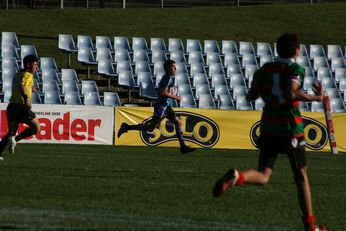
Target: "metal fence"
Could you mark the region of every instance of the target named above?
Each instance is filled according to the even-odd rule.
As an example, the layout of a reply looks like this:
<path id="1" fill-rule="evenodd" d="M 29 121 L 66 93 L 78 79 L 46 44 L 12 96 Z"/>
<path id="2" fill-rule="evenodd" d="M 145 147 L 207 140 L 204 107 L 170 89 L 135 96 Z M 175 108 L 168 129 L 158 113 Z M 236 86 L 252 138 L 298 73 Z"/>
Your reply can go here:
<path id="1" fill-rule="evenodd" d="M 210 6 L 225 6 L 244 5 L 257 4 L 290 3 L 318 3 L 339 2 L 343 2 L 346 0 L 279 0 L 275 1 L 271 0 L 0 0 L 0 8 L 6 9 L 29 8 L 73 8 L 77 7 L 82 8 L 122 8 L 145 7 L 187 7 Z"/>

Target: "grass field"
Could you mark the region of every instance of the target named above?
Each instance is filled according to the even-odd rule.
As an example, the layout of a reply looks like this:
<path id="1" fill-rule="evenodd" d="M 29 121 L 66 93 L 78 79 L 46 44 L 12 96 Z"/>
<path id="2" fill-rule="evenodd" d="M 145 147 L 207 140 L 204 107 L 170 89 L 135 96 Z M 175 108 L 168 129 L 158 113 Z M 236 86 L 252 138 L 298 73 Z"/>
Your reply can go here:
<path id="1" fill-rule="evenodd" d="M 178 149 L 170 148 L 148 148 L 100 146 L 32 144 L 18 144 L 15 156 L 4 153 L 5 160 L 0 163 L 0 230 L 173 230 L 234 230 L 255 231 L 267 230 L 302 230 L 294 185 L 288 162 L 284 156 L 279 157 L 270 183 L 266 187 L 246 186 L 233 189 L 224 196 L 217 199 L 212 198 L 211 189 L 214 182 L 228 169 L 235 166 L 241 169 L 257 166 L 257 151 L 200 149 L 190 155 L 184 156 L 180 155 Z M 346 160 L 344 155 L 334 156 L 324 153 L 308 153 L 310 179 L 317 219 L 327 225 L 331 231 L 346 230 L 345 214 L 346 190 L 344 172 Z"/>

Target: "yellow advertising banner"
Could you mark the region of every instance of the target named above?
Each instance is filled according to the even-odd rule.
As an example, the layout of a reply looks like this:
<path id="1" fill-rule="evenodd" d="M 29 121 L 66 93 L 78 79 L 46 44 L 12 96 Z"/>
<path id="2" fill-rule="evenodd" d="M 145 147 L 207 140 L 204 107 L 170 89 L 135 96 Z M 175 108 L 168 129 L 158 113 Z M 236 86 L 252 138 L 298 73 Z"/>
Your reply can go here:
<path id="1" fill-rule="evenodd" d="M 229 149 L 256 149 L 256 142 L 259 135 L 259 123 L 262 111 L 222 110 L 175 108 L 175 112 L 179 115 L 182 121 L 182 130 L 186 143 L 194 147 L 224 148 Z M 153 115 L 153 107 L 115 107 L 115 145 L 154 146 L 178 147 L 179 146 L 173 125 L 166 119 L 163 120 L 158 128 L 151 132 L 136 130 L 131 130 L 125 133 L 118 139 L 117 133 L 122 123 L 124 122 L 130 125 L 141 124 L 147 123 Z M 309 112 L 302 113 L 305 126 L 305 137 L 307 146 L 307 150 L 322 151 L 330 151 L 327 129 L 325 125 L 325 120 L 324 113 Z M 346 113 L 332 113 L 337 147 L 339 151 L 344 152 L 346 148 Z"/>

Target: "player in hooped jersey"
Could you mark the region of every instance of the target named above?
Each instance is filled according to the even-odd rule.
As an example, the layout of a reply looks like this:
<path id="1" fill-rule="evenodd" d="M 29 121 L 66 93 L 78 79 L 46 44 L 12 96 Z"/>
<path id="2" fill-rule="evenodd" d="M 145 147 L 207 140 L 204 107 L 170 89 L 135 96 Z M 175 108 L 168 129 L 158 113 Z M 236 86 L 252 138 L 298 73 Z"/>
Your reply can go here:
<path id="1" fill-rule="evenodd" d="M 181 100 L 181 96 L 178 96 L 172 93 L 174 85 L 173 82 L 173 78 L 176 73 L 176 63 L 172 60 L 166 60 L 164 63 L 165 74 L 164 74 L 159 83 L 158 90 L 158 98 L 155 104 L 154 109 L 154 114 L 152 118 L 149 123 L 145 124 L 128 125 L 127 123 L 122 123 L 117 135 L 119 139 L 119 137 L 124 133 L 130 130 L 139 130 L 152 131 L 159 126 L 162 120 L 166 118 L 174 124 L 175 129 L 177 137 L 179 141 L 181 154 L 185 154 L 193 151 L 196 149 L 190 147 L 185 144 L 182 132 L 182 126 L 180 118 L 175 113 L 172 107 L 172 100 Z"/>
<path id="2" fill-rule="evenodd" d="M 32 91 L 37 91 L 33 86 L 33 82 L 34 80 L 33 75 L 38 69 L 38 58 L 33 55 L 29 55 L 23 58 L 24 69 L 17 73 L 14 78 L 12 82 L 12 95 L 10 99 L 10 102 L 7 107 L 6 112 L 7 119 L 8 125 L 8 132 L 2 139 L 0 143 L 0 160 L 3 160 L 2 153 L 7 144 L 9 144 L 9 153 L 14 154 L 16 143 L 21 140 L 31 136 L 37 133 L 40 129 L 40 125 L 35 113 L 31 111 L 31 101 Z M 26 129 L 16 136 L 17 129 L 20 123 L 24 123 L 28 125 Z"/>
<path id="3" fill-rule="evenodd" d="M 260 152 L 257 170 L 251 169 L 240 171 L 235 169 L 231 169 L 214 184 L 213 191 L 214 198 L 223 195 L 230 187 L 246 184 L 265 185 L 269 181 L 278 153 L 286 153 L 290 162 L 293 173 L 298 195 L 298 199 L 302 215 L 302 220 L 306 231 L 324 231 L 327 229 L 322 225 L 315 225 L 315 219 L 312 207 L 310 188 L 308 179 L 305 149 L 304 130 L 304 126 L 299 107 L 300 101 L 321 101 L 323 98 L 323 90 L 321 85 L 318 81 L 314 85 L 315 94 L 307 94 L 302 89 L 305 69 L 294 62 L 295 58 L 299 55 L 300 47 L 298 36 L 294 34 L 285 33 L 278 38 L 277 43 L 277 51 L 280 57 L 272 63 L 265 63 L 259 70 L 255 72 L 252 84 L 247 96 L 247 101 L 252 101 L 261 96 L 265 103 L 262 114 L 260 126 L 260 136 L 258 140 L 258 145 Z"/>

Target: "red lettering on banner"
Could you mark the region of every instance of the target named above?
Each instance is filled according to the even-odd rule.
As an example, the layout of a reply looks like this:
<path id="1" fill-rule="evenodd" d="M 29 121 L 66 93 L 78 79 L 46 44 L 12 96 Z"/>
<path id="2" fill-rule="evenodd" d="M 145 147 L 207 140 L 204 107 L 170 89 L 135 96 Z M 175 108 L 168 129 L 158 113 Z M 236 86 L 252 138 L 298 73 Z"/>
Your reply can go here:
<path id="1" fill-rule="evenodd" d="M 53 135 L 56 140 L 68 140 L 69 138 L 69 131 L 70 117 L 70 113 L 66 113 L 63 115 L 63 119 L 59 118 L 54 121 L 53 130 Z M 62 134 L 60 134 L 60 131 L 62 131 Z M 63 129 L 60 129 L 61 128 Z"/>
<path id="2" fill-rule="evenodd" d="M 5 110 L 1 110 L 0 117 L 0 138 L 2 138 L 8 131 L 7 121 L 6 112 Z"/>
<path id="3" fill-rule="evenodd" d="M 52 138 L 52 126 L 51 121 L 47 118 L 39 118 L 40 126 L 40 131 L 34 136 L 39 140 L 51 140 Z"/>
<path id="4" fill-rule="evenodd" d="M 95 140 L 95 129 L 96 127 L 100 127 L 101 125 L 101 120 L 88 120 L 88 140 Z"/>
<path id="5" fill-rule="evenodd" d="M 86 132 L 87 131 L 86 124 L 83 120 L 79 119 L 77 119 L 72 122 L 71 127 L 72 134 L 71 135 L 74 139 L 78 141 L 83 140 L 85 139 L 85 135 L 79 135 L 78 133 L 82 132 Z"/>
<path id="6" fill-rule="evenodd" d="M 72 139 L 77 141 L 81 141 L 86 139 L 90 141 L 95 141 L 95 128 L 101 126 L 101 119 L 90 119 L 86 121 L 82 119 L 76 119 L 71 121 L 70 112 L 68 112 L 62 115 L 64 117 L 53 120 L 44 117 L 38 118 L 40 125 L 40 130 L 35 136 L 37 140 L 51 140 L 53 135 L 53 139 L 60 140 L 68 140 Z M 0 113 L 0 137 L 3 137 L 7 132 L 7 122 L 6 111 L 2 110 Z M 20 124 L 18 128 L 18 133 L 22 132 L 28 126 L 24 124 Z M 34 137 L 30 137 L 26 139 L 29 140 Z"/>

